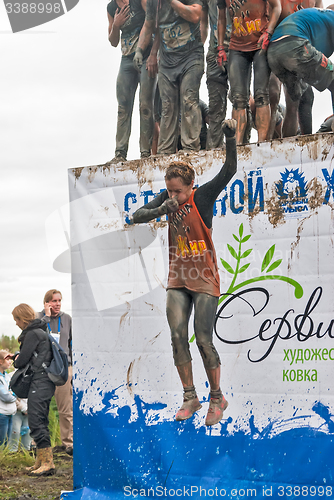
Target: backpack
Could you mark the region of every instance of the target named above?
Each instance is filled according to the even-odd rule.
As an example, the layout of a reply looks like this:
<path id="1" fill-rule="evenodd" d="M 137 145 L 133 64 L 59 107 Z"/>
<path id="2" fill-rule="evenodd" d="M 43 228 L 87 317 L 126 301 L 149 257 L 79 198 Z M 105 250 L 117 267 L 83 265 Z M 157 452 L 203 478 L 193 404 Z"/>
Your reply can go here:
<path id="1" fill-rule="evenodd" d="M 61 386 L 65 384 L 68 378 L 68 358 L 66 353 L 56 340 L 54 339 L 52 335 L 48 334 L 49 340 L 51 345 L 53 357 L 49 366 L 44 363 L 42 365 L 51 381 L 57 386 Z"/>

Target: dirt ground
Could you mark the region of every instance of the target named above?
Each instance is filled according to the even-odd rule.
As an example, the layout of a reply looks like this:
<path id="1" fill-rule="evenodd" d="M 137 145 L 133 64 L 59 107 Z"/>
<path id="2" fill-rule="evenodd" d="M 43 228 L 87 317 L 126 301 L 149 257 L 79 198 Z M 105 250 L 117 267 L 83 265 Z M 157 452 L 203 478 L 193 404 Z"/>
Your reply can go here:
<path id="1" fill-rule="evenodd" d="M 73 491 L 73 462 L 72 457 L 63 452 L 54 453 L 54 461 L 56 469 L 56 474 L 52 476 L 36 478 L 28 476 L 25 470 L 25 464 L 21 464 L 17 465 L 9 461 L 7 466 L 2 464 L 0 472 L 0 500 L 59 500 L 61 491 Z"/>

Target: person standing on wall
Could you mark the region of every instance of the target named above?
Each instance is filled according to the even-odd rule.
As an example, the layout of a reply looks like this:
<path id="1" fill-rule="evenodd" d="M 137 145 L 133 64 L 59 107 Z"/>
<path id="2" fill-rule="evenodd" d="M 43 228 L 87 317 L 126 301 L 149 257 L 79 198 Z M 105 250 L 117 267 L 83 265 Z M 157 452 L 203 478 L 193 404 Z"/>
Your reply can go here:
<path id="1" fill-rule="evenodd" d="M 232 116 L 237 122 L 236 138 L 237 144 L 243 144 L 247 120 L 247 111 L 249 100 L 252 69 L 254 78 L 254 90 L 253 94 L 256 108 L 255 121 L 259 143 L 267 140 L 270 122 L 269 85 L 270 70 L 267 60 L 266 53 L 272 34 L 277 23 L 281 12 L 281 5 L 280 0 L 249 0 L 242 2 L 235 0 L 218 0 L 218 36 L 217 61 L 220 66 L 227 58 L 223 45 L 225 37 L 227 22 L 227 10 L 229 11 L 232 24 L 232 32 L 229 47 L 228 74 L 231 88 L 232 106 L 233 104 Z"/>
<path id="2" fill-rule="evenodd" d="M 299 100 L 293 102 L 285 88 L 284 88 L 286 104 L 286 110 L 282 130 L 282 137 L 288 137 L 297 135 L 299 128 L 301 135 L 312 134 L 312 109 L 314 98 L 314 93 L 311 85 L 306 90 Z M 271 122 L 269 132 L 268 139 L 274 138 L 274 133 L 276 126 L 278 108 L 280 99 L 281 87 L 281 83 L 277 76 L 271 72 L 269 84 L 269 90 L 271 113 Z M 281 0 L 282 9 L 278 24 L 288 16 L 299 10 L 307 8 L 323 8 L 323 4 L 322 0 Z"/>
<path id="3" fill-rule="evenodd" d="M 202 7 L 202 0 L 147 0 L 145 21 L 142 28 L 134 57 L 134 63 L 139 70 L 143 65 L 143 57 L 157 28 L 156 39 L 160 41 L 159 53 L 158 82 L 162 105 L 162 112 L 158 145 L 158 154 L 170 155 L 176 152 L 179 132 L 179 118 L 181 114 L 181 142 L 183 151 L 199 151 L 200 147 L 201 115 L 199 104 L 199 91 L 201 79 L 204 71 L 204 52 L 200 30 L 200 22 Z"/>
<path id="4" fill-rule="evenodd" d="M 166 189 L 153 200 L 139 209 L 133 214 L 132 223 L 144 223 L 168 213 L 169 269 L 167 288 L 167 318 L 171 332 L 174 362 L 183 387 L 183 404 L 176 414 L 175 419 L 179 421 L 190 419 L 201 407 L 194 385 L 191 354 L 188 337 L 188 324 L 191 312 L 194 306 L 194 328 L 196 341 L 210 385 L 210 402 L 205 425 L 210 426 L 217 424 L 223 417 L 223 413 L 228 405 L 220 387 L 221 362 L 212 340 L 214 323 L 220 292 L 220 281 L 216 255 L 212 237 L 212 229 L 213 211 L 215 200 L 237 171 L 237 159 L 235 133 L 236 120 L 227 120 L 222 125 L 226 140 L 226 159 L 219 172 L 213 179 L 198 188 L 194 188 L 195 172 L 189 163 L 182 161 L 171 162 L 165 174 Z"/>
<path id="5" fill-rule="evenodd" d="M 44 321 L 47 325 L 51 334 L 56 336 L 55 337 L 68 356 L 69 368 L 68 378 L 67 382 L 62 386 L 57 386 L 55 392 L 55 398 L 57 405 L 59 415 L 60 433 L 62 443 L 62 447 L 69 455 L 73 455 L 73 404 L 72 381 L 72 321 L 69 315 L 61 311 L 61 306 L 62 296 L 61 292 L 55 289 L 48 290 L 44 297 L 44 308 L 42 312 L 38 313 L 38 317 Z"/>
<path id="6" fill-rule="evenodd" d="M 138 72 L 133 63 L 133 59 L 137 45 L 140 32 L 145 19 L 146 0 L 111 0 L 107 6 L 107 12 L 109 24 L 108 33 L 109 43 L 116 48 L 121 40 L 122 57 L 117 80 L 117 91 L 118 111 L 115 156 L 112 162 L 126 161 L 131 130 L 132 115 L 135 95 L 139 83 L 140 86 L 139 101 L 140 123 L 140 150 L 141 158 L 149 157 L 151 153 L 154 127 L 154 117 L 153 113 L 156 82 L 156 53 L 151 59 L 150 54 L 152 48 L 152 37 L 143 55 L 144 63 Z"/>
<path id="7" fill-rule="evenodd" d="M 300 9 L 284 18 L 275 30 L 267 51 L 268 62 L 271 70 L 285 86 L 291 100 L 298 104 L 310 85 L 314 87 L 320 92 L 329 89 L 331 93 L 333 110 L 334 112 L 334 67 L 332 61 L 328 59 L 334 53 L 334 3 L 325 9 L 313 8 Z"/>
<path id="8" fill-rule="evenodd" d="M 209 99 L 209 124 L 206 149 L 212 149 L 222 147 L 224 139 L 222 129 L 222 124 L 226 117 L 228 82 L 227 65 L 227 61 L 223 61 L 219 66 L 217 62 L 217 45 L 218 47 L 217 33 L 218 13 L 217 0 L 202 0 L 203 5 L 201 19 L 201 33 L 203 45 L 205 43 L 208 32 L 208 25 L 210 25 L 210 35 L 209 46 L 206 58 L 206 81 Z M 224 49 L 227 56 L 230 37 L 230 21 L 228 21 L 229 28 L 226 31 L 224 42 Z"/>

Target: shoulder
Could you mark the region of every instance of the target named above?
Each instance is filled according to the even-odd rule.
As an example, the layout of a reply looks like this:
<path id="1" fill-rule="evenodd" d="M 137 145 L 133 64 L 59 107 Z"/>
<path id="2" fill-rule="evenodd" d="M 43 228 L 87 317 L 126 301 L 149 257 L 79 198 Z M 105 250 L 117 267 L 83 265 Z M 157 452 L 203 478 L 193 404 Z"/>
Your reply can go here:
<path id="1" fill-rule="evenodd" d="M 62 321 L 64 319 L 71 321 L 71 319 L 72 319 L 70 315 L 66 313 L 61 311 L 60 313 L 60 317 Z"/>
<path id="2" fill-rule="evenodd" d="M 219 9 L 223 9 L 227 7 L 227 1 L 225 0 L 217 0 L 217 5 Z"/>
<path id="3" fill-rule="evenodd" d="M 131 10 L 135 11 L 144 11 L 143 7 L 142 6 L 142 0 L 130 0 L 129 2 Z"/>
<path id="4" fill-rule="evenodd" d="M 117 5 L 115 0 L 110 1 L 107 6 L 107 11 L 111 17 L 114 17 L 115 13 L 117 9 Z"/>

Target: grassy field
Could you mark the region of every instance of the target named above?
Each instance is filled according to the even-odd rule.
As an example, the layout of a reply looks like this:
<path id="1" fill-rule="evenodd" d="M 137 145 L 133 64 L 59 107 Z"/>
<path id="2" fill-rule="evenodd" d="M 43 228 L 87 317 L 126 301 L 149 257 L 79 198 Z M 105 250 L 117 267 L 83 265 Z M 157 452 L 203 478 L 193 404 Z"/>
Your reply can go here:
<path id="1" fill-rule="evenodd" d="M 34 454 L 25 450 L 20 450 L 15 453 L 10 453 L 7 447 L 0 447 L 0 500 L 59 500 L 61 491 L 73 490 L 73 464 L 72 457 L 68 455 L 63 451 L 54 453 L 54 459 L 56 470 L 55 476 L 35 478 L 28 475 L 24 468 L 34 464 Z M 58 414 L 54 398 L 51 403 L 49 416 L 51 441 L 53 447 L 57 445 L 61 444 L 59 429 Z"/>

